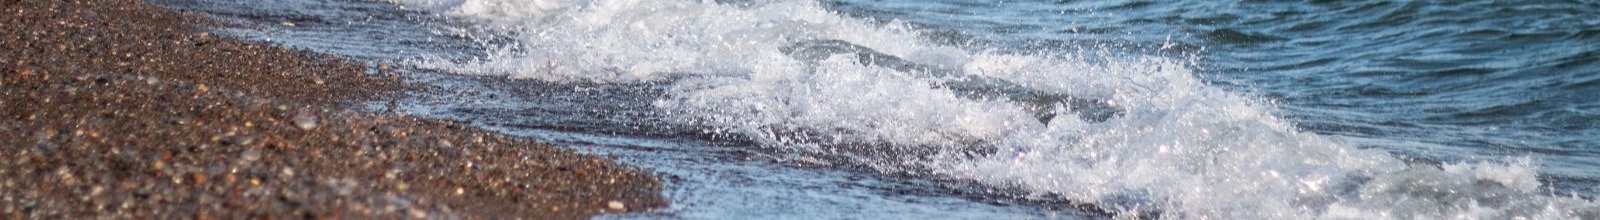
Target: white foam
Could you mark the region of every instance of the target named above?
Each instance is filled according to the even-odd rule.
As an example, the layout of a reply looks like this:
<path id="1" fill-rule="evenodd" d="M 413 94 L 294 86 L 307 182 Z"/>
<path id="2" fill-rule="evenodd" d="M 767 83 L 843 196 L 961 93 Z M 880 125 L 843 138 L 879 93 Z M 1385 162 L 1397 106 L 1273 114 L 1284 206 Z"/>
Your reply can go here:
<path id="1" fill-rule="evenodd" d="M 578 4 L 580 0 L 391 0 L 389 1 L 418 9 L 437 12 L 448 15 L 470 17 L 479 19 L 512 21 L 520 19 L 536 18 L 544 16 L 553 11 L 565 9 Z"/>
<path id="2" fill-rule="evenodd" d="M 673 80 L 668 95 L 654 105 L 685 123 L 702 125 L 710 131 L 744 136 L 759 141 L 763 147 L 858 158 L 887 172 L 929 170 L 944 177 L 975 180 L 996 187 L 1019 187 L 1034 195 L 1055 194 L 1126 213 L 1155 212 L 1172 219 L 1414 219 L 1585 218 L 1578 212 L 1597 213 L 1593 202 L 1541 193 L 1533 162 L 1526 159 L 1436 166 L 1408 165 L 1385 152 L 1359 149 L 1299 130 L 1274 114 L 1274 105 L 1204 85 L 1183 62 L 1159 57 L 1134 57 L 1088 62 L 1069 54 L 1026 55 L 970 51 L 921 41 L 916 30 L 895 22 L 880 24 L 835 14 L 810 1 L 760 2 L 738 4 L 686 1 L 397 0 L 401 3 L 444 14 L 512 27 L 516 44 L 490 51 L 487 59 L 463 63 L 438 60 L 418 60 L 419 65 L 469 74 L 501 75 L 558 82 L 618 83 Z M 858 63 L 851 55 L 840 55 L 809 65 L 788 57 L 778 49 L 799 40 L 840 39 L 912 61 L 1012 81 L 1035 89 L 1103 100 L 1124 110 L 1122 114 L 1104 122 L 1088 122 L 1075 117 L 1056 117 L 1046 127 L 1016 105 L 1004 101 L 964 99 L 947 90 L 929 87 L 936 79 L 919 79 L 902 72 Z M 873 153 L 898 153 L 908 149 L 936 152 L 935 156 L 896 161 Z M 967 153 L 975 146 L 997 148 L 997 152 L 974 157 Z M 827 146 L 883 149 L 830 150 Z"/>

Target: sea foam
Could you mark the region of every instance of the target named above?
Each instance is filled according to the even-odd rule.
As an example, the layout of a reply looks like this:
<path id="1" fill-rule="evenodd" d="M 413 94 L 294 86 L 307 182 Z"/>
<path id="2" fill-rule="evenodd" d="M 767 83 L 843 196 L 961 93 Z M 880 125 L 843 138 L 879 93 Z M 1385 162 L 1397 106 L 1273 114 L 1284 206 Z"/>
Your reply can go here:
<path id="1" fill-rule="evenodd" d="M 482 26 L 503 29 L 514 41 L 491 50 L 479 60 L 419 59 L 415 65 L 465 74 L 493 75 L 558 82 L 610 83 L 667 82 L 671 88 L 653 106 L 682 123 L 700 126 L 710 133 L 741 136 L 793 159 L 864 165 L 882 172 L 976 181 L 996 188 L 1022 188 L 1019 198 L 1056 195 L 1116 212 L 1121 216 L 1154 215 L 1169 219 L 1503 219 L 1521 217 L 1540 219 L 1596 219 L 1596 204 L 1584 199 L 1551 195 L 1540 188 L 1535 162 L 1519 158 L 1438 165 L 1411 163 L 1381 151 L 1353 147 L 1329 137 L 1301 131 L 1275 113 L 1274 103 L 1205 85 L 1184 60 L 1155 56 L 1124 56 L 1086 60 L 1087 55 L 1056 51 L 1004 52 L 983 48 L 963 48 L 926 42 L 917 28 L 896 21 L 880 22 L 839 15 L 812 1 L 750 1 L 731 3 L 688 1 L 394 0 L 403 5 L 440 14 L 476 20 Z M 862 63 L 855 55 L 841 54 L 809 64 L 783 54 L 781 48 L 804 40 L 841 40 L 910 61 L 1008 81 L 1040 91 L 1097 99 L 1123 110 L 1119 115 L 1103 121 L 1086 121 L 1076 117 L 1056 117 L 1042 124 L 1017 104 L 1005 100 L 965 98 L 935 85 L 944 80 Z"/>

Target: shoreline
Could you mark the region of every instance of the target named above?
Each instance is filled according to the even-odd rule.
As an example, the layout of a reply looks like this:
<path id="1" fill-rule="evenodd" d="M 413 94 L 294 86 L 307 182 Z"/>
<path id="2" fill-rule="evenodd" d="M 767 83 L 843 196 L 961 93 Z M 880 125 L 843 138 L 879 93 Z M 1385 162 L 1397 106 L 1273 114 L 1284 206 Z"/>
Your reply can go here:
<path id="1" fill-rule="evenodd" d="M 603 213 L 638 211 L 667 206 L 659 179 L 605 159 L 449 122 L 350 110 L 353 102 L 389 97 L 421 89 L 354 61 L 332 55 L 292 50 L 221 37 L 197 30 L 212 22 L 131 0 L 81 2 L 0 0 L 0 35 L 0 65 L 0 131 L 0 174 L 0 216 L 7 218 L 71 218 L 94 217 L 135 218 L 375 218 L 584 218 Z"/>

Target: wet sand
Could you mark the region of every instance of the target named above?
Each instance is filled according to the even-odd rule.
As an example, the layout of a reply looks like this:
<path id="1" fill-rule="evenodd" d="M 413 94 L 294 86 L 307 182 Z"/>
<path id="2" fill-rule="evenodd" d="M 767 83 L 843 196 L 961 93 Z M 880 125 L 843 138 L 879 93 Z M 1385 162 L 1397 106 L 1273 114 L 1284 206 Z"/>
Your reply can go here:
<path id="1" fill-rule="evenodd" d="M 400 82 L 385 70 L 335 56 L 290 50 L 213 36 L 196 30 L 210 22 L 130 0 L 0 0 L 0 113 L 0 219 L 156 218 L 232 219 L 245 218 L 501 218 L 574 219 L 609 212 L 639 211 L 666 205 L 658 179 L 598 157 L 467 127 L 457 123 L 349 110 L 354 102 L 396 96 L 425 88 Z"/>

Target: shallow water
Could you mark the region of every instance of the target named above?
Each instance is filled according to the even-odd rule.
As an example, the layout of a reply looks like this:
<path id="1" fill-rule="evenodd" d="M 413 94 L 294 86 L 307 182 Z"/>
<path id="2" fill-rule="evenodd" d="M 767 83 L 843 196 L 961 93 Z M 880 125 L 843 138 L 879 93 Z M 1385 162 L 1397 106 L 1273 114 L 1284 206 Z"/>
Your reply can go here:
<path id="1" fill-rule="evenodd" d="M 1597 218 L 1596 204 L 1586 199 L 1600 194 L 1599 149 L 1600 44 L 1600 6 L 1595 3 L 1542 2 L 1498 3 L 1219 1 L 1146 2 L 968 1 L 695 1 L 402 0 L 387 2 L 320 0 L 253 2 L 166 0 L 160 4 L 201 11 L 248 26 L 222 32 L 284 45 L 415 66 L 413 79 L 444 87 L 453 94 L 423 94 L 400 102 L 398 112 L 454 120 L 615 157 L 664 177 L 673 206 L 656 212 L 606 218 L 824 217 L 851 218 L 1101 218 L 1110 215 L 1152 215 L 1167 218 L 1413 218 Z M 1103 103 L 1118 112 L 1109 118 L 1055 117 L 1040 123 L 1033 104 L 1010 99 L 963 96 L 964 91 L 986 88 L 1015 97 L 1005 85 Z M 784 47 L 815 40 L 840 40 L 919 67 L 907 69 L 848 53 L 808 60 L 786 54 Z M 926 76 L 926 70 L 987 79 L 977 87 L 954 86 L 960 79 Z M 1055 113 L 1074 114 L 1094 109 L 1062 104 Z"/>

